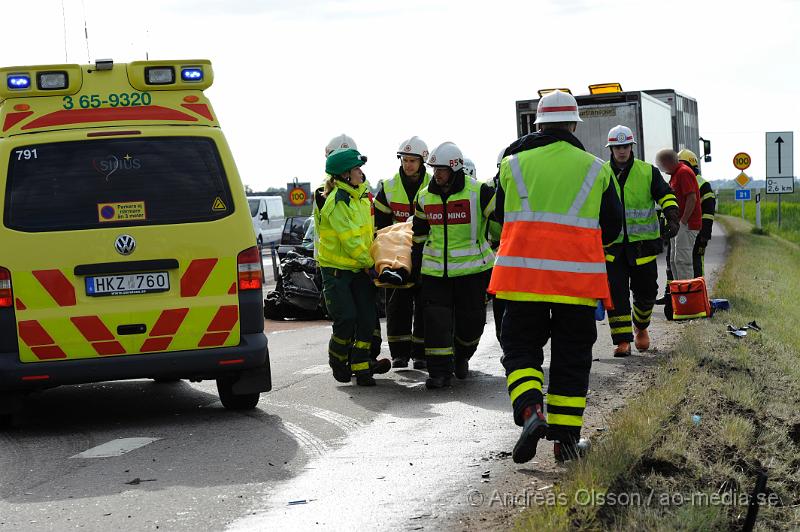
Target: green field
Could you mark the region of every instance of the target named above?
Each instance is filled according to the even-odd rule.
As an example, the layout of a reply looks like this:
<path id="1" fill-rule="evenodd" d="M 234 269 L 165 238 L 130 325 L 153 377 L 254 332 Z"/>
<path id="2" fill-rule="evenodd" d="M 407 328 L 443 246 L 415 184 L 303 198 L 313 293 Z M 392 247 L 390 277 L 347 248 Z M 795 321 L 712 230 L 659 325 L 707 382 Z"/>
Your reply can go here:
<path id="1" fill-rule="evenodd" d="M 762 193 L 761 211 L 762 221 L 762 226 L 770 232 L 797 243 L 800 243 L 800 191 L 796 190 L 794 194 L 783 194 L 781 201 L 782 224 L 779 230 L 777 223 L 777 196 Z M 741 217 L 741 202 L 734 199 L 734 189 L 725 189 L 717 192 L 717 212 L 724 214 Z M 753 200 L 745 202 L 745 219 L 755 224 L 756 211 L 755 194 L 753 194 Z"/>

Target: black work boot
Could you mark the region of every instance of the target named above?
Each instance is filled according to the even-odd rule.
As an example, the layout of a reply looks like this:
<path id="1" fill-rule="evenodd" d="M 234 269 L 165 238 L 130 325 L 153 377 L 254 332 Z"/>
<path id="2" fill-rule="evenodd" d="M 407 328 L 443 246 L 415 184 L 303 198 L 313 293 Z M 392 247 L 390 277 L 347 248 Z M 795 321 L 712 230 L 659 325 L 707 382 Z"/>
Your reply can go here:
<path id="1" fill-rule="evenodd" d="M 423 358 L 418 358 L 413 360 L 413 368 L 416 370 L 423 370 L 427 369 L 427 363 L 425 359 Z"/>
<path id="2" fill-rule="evenodd" d="M 349 383 L 351 380 L 352 372 L 349 366 L 342 363 L 334 359 L 329 359 L 329 366 L 331 367 L 333 375 L 336 381 L 343 383 Z"/>
<path id="3" fill-rule="evenodd" d="M 655 304 L 656 305 L 664 305 L 668 302 L 667 301 L 671 299 L 671 295 L 668 289 L 661 298 L 656 299 Z"/>
<path id="4" fill-rule="evenodd" d="M 526 463 L 535 457 L 538 441 L 546 436 L 548 428 L 545 417 L 542 411 L 542 406 L 537 404 L 532 407 L 532 411 L 529 417 L 525 420 L 521 434 L 512 452 L 512 458 L 515 463 Z"/>
<path id="5" fill-rule="evenodd" d="M 432 376 L 427 379 L 425 383 L 427 389 L 431 390 L 440 389 L 446 388 L 451 386 L 451 378 L 450 374 L 445 376 Z"/>
<path id="6" fill-rule="evenodd" d="M 367 387 L 376 386 L 376 381 L 373 376 L 369 373 L 365 372 L 361 372 L 356 374 L 356 384 L 359 386 L 363 386 Z"/>
<path id="7" fill-rule="evenodd" d="M 466 358 L 456 357 L 455 362 L 455 375 L 458 379 L 463 380 L 467 378 L 469 374 L 469 360 Z"/>
<path id="8" fill-rule="evenodd" d="M 391 368 L 392 364 L 389 359 L 384 358 L 382 359 L 370 361 L 370 370 L 371 374 L 384 374 L 388 372 Z"/>
<path id="9" fill-rule="evenodd" d="M 554 441 L 554 456 L 557 462 L 561 463 L 572 460 L 576 460 L 585 456 L 590 447 L 590 441 L 581 437 L 579 440 L 567 439 L 564 441 Z"/>
<path id="10" fill-rule="evenodd" d="M 404 284 L 407 282 L 408 272 L 403 269 L 394 269 L 386 268 L 378 277 L 379 281 L 385 283 L 399 286 Z"/>
<path id="11" fill-rule="evenodd" d="M 392 367 L 395 368 L 408 368 L 409 364 L 409 358 L 407 357 L 398 357 L 393 359 L 392 363 Z"/>

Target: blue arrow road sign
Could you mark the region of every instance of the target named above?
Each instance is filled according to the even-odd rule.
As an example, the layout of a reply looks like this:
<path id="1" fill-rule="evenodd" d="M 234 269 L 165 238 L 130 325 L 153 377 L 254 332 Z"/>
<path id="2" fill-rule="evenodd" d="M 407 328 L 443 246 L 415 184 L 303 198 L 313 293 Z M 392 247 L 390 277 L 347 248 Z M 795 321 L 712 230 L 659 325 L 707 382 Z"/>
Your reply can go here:
<path id="1" fill-rule="evenodd" d="M 749 189 L 740 189 L 735 191 L 735 199 L 738 200 L 751 200 L 751 190 Z"/>

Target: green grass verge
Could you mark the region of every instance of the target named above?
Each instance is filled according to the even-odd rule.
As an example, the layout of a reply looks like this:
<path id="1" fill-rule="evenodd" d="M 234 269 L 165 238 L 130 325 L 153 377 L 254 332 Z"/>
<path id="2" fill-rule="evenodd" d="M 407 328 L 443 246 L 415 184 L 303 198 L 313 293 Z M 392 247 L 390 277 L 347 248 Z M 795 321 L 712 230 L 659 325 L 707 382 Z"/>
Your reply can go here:
<path id="1" fill-rule="evenodd" d="M 800 243 L 800 191 L 790 194 L 782 195 L 781 217 L 782 221 L 780 229 L 777 224 L 777 196 L 764 194 L 762 189 L 762 200 L 761 207 L 763 228 L 772 234 L 778 235 L 795 243 Z M 734 190 L 723 190 L 718 193 L 717 212 L 742 219 L 741 202 L 734 199 Z M 745 202 L 745 219 L 751 223 L 755 223 L 756 204 L 754 200 Z"/>
<path id="2" fill-rule="evenodd" d="M 718 313 L 714 318 L 680 325 L 684 333 L 671 354 L 663 361 L 651 386 L 614 415 L 608 431 L 596 441 L 588 458 L 569 465 L 560 483 L 553 487 L 558 503 L 528 508 L 516 522 L 517 528 L 539 530 L 726 530 L 741 527 L 748 509 L 741 498 L 753 490 L 757 471 L 767 472 L 769 503 L 761 506 L 756 529 L 800 529 L 800 363 L 800 252 L 796 246 L 767 236 L 751 234 L 749 225 L 734 218 L 722 217 L 732 249 L 714 294 L 730 299 L 732 311 Z M 725 331 L 728 324 L 741 326 L 755 319 L 763 329 L 738 340 Z M 698 424 L 693 421 L 694 414 L 701 416 Z"/>

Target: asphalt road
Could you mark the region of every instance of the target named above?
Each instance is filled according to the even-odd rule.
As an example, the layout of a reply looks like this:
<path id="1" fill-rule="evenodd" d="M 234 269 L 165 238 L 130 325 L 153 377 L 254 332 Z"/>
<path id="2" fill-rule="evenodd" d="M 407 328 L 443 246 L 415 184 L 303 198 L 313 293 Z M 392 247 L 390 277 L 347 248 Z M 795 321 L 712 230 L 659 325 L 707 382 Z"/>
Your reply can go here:
<path id="1" fill-rule="evenodd" d="M 452 389 L 433 393 L 424 388 L 425 373 L 413 370 L 395 371 L 381 377 L 377 388 L 361 388 L 334 382 L 327 365 L 326 345 L 330 330 L 328 323 L 267 322 L 274 386 L 252 413 L 229 413 L 219 403 L 214 382 L 158 384 L 147 380 L 57 388 L 30 398 L 16 428 L 0 433 L 0 530 L 149 530 L 402 529 L 435 529 L 459 527 L 459 516 L 471 510 L 466 495 L 497 473 L 492 464 L 502 463 L 506 471 L 536 471 L 536 464 L 516 469 L 507 457 L 519 432 L 512 420 L 490 312 L 469 380 L 456 382 Z M 607 324 L 599 324 L 589 404 L 630 367 L 641 364 L 653 355 L 612 359 Z M 725 239 L 716 235 L 709 249 L 708 270 L 716 270 L 724 257 Z M 668 331 L 657 317 L 652 335 L 656 344 Z"/>

